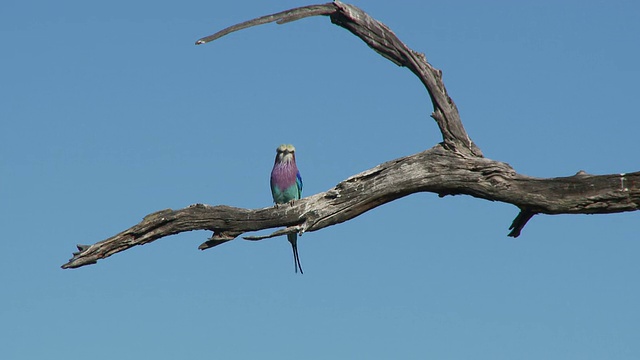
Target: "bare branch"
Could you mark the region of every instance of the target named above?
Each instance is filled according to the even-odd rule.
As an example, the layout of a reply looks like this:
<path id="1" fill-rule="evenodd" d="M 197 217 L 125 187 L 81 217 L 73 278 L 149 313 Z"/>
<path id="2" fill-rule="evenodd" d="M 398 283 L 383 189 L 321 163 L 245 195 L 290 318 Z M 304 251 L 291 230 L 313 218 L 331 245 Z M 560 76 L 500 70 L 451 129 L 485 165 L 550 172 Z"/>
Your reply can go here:
<path id="1" fill-rule="evenodd" d="M 323 5 L 315 5 L 300 7 L 261 17 L 244 22 L 224 29 L 212 35 L 197 40 L 195 44 L 199 45 L 207 43 L 222 37 L 233 32 L 255 26 L 269 23 L 274 21 L 281 24 L 301 19 L 306 17 L 322 15 L 328 15 L 336 11 L 333 3 L 328 3 Z"/>
<path id="2" fill-rule="evenodd" d="M 482 156 L 482 152 L 471 140 L 465 130 L 460 118 L 456 105 L 448 95 L 442 79 L 442 72 L 429 64 L 423 54 L 413 51 L 408 47 L 384 24 L 372 18 L 362 10 L 354 6 L 336 1 L 328 4 L 301 7 L 254 19 L 225 29 L 217 33 L 198 40 L 195 44 L 203 44 L 214 40 L 235 31 L 275 21 L 282 23 L 317 15 L 329 15 L 333 23 L 348 30 L 361 39 L 374 50 L 397 65 L 409 68 L 420 80 L 426 88 L 431 98 L 434 108 L 432 116 L 437 122 L 443 137 L 443 145 L 447 149 L 469 155 Z"/>
<path id="3" fill-rule="evenodd" d="M 314 231 L 349 220 L 380 205 L 417 192 L 431 192 L 446 195 L 466 194 L 479 198 L 510 203 L 534 213 L 553 214 L 582 214 L 610 213 L 639 210 L 640 206 L 640 173 L 595 176 L 585 175 L 546 179 L 539 179 L 519 175 L 507 164 L 480 157 L 465 157 L 437 146 L 430 150 L 384 163 L 347 179 L 328 191 L 296 201 L 293 206 L 272 207 L 252 210 L 219 205 L 213 206 L 199 204 L 178 210 L 164 210 L 145 217 L 142 222 L 110 238 L 90 246 L 83 246 L 63 268 L 74 268 L 92 263 L 137 245 L 142 245 L 166 236 L 193 230 L 214 230 L 214 236 L 199 248 L 204 249 L 226 242 L 246 232 L 288 226 L 268 236 L 247 237 L 251 240 L 260 240 L 294 231 L 302 233 Z"/>
<path id="4" fill-rule="evenodd" d="M 442 73 L 427 62 L 425 56 L 410 49 L 397 38 L 391 30 L 356 7 L 336 1 L 328 4 L 302 7 L 258 18 L 231 27 L 199 40 L 195 44 L 204 44 L 237 30 L 271 22 L 285 23 L 311 16 L 328 15 L 333 23 L 345 28 L 360 38 L 378 53 L 398 65 L 407 67 L 423 82 L 434 105 L 433 119 L 438 123 L 444 142 L 424 152 L 390 161 L 346 179 L 330 190 L 296 201 L 293 205 L 250 210 L 221 205 L 213 206 L 198 204 L 179 210 L 164 210 L 148 215 L 138 224 L 112 237 L 92 245 L 78 245 L 78 250 L 63 268 L 74 268 L 90 264 L 124 250 L 151 242 L 166 236 L 194 230 L 213 230 L 213 236 L 198 247 L 203 250 L 225 243 L 247 232 L 286 226 L 265 236 L 245 236 L 247 240 L 257 241 L 294 232 L 303 233 L 317 230 L 349 220 L 380 205 L 417 192 L 433 192 L 441 196 L 463 194 L 483 199 L 513 204 L 522 209 L 511 225 L 509 236 L 517 237 L 527 222 L 536 214 L 598 214 L 640 210 L 640 172 L 596 176 L 580 172 L 573 176 L 545 179 L 534 178 L 518 174 L 507 164 L 485 158 L 466 133 L 454 103 L 449 97 L 442 81 Z"/>

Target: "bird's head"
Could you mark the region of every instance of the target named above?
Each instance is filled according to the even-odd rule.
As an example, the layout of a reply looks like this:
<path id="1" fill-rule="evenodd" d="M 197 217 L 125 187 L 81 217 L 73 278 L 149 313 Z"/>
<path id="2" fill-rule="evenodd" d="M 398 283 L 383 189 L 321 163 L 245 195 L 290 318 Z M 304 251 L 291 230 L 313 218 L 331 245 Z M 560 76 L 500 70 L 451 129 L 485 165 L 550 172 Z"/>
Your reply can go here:
<path id="1" fill-rule="evenodd" d="M 295 148 L 293 145 L 289 144 L 283 144 L 278 147 L 276 151 L 277 151 L 276 162 L 288 162 L 295 161 Z"/>

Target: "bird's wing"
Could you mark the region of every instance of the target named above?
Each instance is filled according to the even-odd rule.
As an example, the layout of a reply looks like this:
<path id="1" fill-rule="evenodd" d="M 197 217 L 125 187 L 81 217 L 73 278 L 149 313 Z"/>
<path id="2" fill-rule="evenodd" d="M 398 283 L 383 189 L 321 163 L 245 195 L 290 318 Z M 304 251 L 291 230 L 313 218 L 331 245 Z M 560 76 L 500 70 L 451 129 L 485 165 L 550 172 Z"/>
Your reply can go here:
<path id="1" fill-rule="evenodd" d="M 298 199 L 302 198 L 301 197 L 302 192 L 303 184 L 302 178 L 299 171 L 298 171 L 296 175 L 296 183 L 298 190 Z"/>

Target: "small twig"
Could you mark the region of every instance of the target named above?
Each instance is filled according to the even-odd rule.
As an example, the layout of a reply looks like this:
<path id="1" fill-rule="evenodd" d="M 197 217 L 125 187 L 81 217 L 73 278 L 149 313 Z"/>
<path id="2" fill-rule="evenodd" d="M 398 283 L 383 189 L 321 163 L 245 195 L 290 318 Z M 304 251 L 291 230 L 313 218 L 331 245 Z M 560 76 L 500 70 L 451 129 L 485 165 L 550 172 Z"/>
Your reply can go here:
<path id="1" fill-rule="evenodd" d="M 276 237 L 293 233 L 299 233 L 303 229 L 299 226 L 294 226 L 278 230 L 268 235 L 256 236 L 247 236 L 243 237 L 243 239 L 251 241 L 257 241 L 266 239 Z"/>
<path id="2" fill-rule="evenodd" d="M 333 3 L 326 3 L 328 4 L 306 6 L 292 9 L 269 15 L 264 16 L 240 23 L 224 29 L 212 35 L 204 37 L 196 41 L 195 44 L 198 45 L 204 44 L 215 40 L 236 31 L 259 25 L 275 22 L 281 24 L 301 19 L 306 17 L 322 15 L 328 15 L 336 11 L 336 9 Z"/>
<path id="3" fill-rule="evenodd" d="M 521 231 L 527 223 L 536 213 L 530 211 L 526 209 L 522 209 L 517 216 L 513 221 L 508 230 L 513 230 L 507 236 L 516 238 L 520 235 Z"/>

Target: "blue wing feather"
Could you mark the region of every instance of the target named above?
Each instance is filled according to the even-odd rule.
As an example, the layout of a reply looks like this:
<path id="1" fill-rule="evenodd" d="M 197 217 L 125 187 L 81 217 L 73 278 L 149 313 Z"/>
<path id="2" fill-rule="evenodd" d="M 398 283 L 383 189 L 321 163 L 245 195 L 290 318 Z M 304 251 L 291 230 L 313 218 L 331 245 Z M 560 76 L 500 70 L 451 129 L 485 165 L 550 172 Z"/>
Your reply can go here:
<path id="1" fill-rule="evenodd" d="M 300 199 L 301 197 L 302 192 L 303 184 L 302 178 L 299 171 L 298 171 L 296 175 L 296 183 L 298 191 L 298 197 L 296 198 Z"/>

